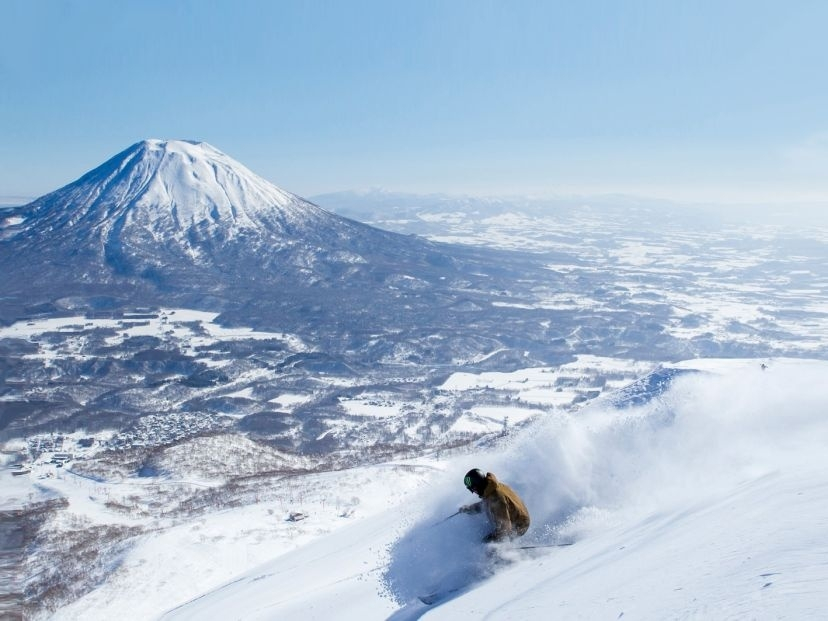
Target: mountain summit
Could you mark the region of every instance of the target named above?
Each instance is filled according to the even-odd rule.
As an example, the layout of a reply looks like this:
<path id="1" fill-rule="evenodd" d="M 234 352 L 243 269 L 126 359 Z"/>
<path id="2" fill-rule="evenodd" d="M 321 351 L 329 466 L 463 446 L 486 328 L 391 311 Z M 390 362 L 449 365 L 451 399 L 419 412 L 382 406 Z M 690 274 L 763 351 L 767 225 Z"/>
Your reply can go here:
<path id="1" fill-rule="evenodd" d="M 316 228 L 330 215 L 313 205 L 269 183 L 209 144 L 178 140 L 144 140 L 133 145 L 74 182 L 31 203 L 26 210 L 26 221 L 16 236 L 34 243 L 40 240 L 49 245 L 68 243 L 74 248 L 97 246 L 105 255 L 107 263 L 122 269 L 129 258 L 126 246 L 137 251 L 142 243 L 127 243 L 129 239 L 155 246 L 176 247 L 192 256 L 203 254 L 201 244 L 212 241 L 226 242 L 238 237 L 276 237 L 290 234 L 297 228 Z"/>
<path id="2" fill-rule="evenodd" d="M 136 143 L 72 183 L 17 209 L 0 235 L 0 239 L 15 248 L 7 257 L 16 271 L 27 272 L 38 283 L 44 270 L 30 272 L 34 264 L 70 267 L 69 273 L 52 280 L 79 280 L 85 283 L 110 283 L 117 279 L 180 287 L 220 282 L 225 276 L 235 280 L 272 280 L 275 274 L 302 273 L 310 280 L 326 276 L 330 262 L 367 263 L 359 252 L 397 251 L 396 236 L 330 213 L 266 181 L 209 144 L 178 140 L 146 140 Z"/>

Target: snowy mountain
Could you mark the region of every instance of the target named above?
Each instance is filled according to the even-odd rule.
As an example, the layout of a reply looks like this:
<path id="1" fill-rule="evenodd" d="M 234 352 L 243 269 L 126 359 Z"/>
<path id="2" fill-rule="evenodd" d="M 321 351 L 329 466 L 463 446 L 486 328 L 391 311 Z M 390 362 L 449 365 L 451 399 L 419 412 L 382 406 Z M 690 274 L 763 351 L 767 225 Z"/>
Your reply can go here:
<path id="1" fill-rule="evenodd" d="M 7 323 L 33 314 L 122 310 L 161 305 L 220 312 L 222 323 L 294 332 L 335 356 L 356 351 L 355 363 L 388 355 L 371 344 L 379 326 L 420 356 L 436 351 L 435 362 L 448 362 L 453 354 L 419 342 L 422 325 L 433 326 L 436 332 L 467 323 L 468 310 L 484 308 L 522 277 L 554 281 L 554 274 L 523 256 L 447 245 L 380 230 L 326 211 L 261 179 L 242 165 L 205 143 L 147 140 L 134 145 L 72 183 L 25 206 L 6 211 L 0 231 L 0 257 L 4 294 L 0 304 L 0 321 Z M 479 338 L 494 325 L 487 323 L 470 330 L 466 347 L 479 350 Z M 504 318 L 514 312 L 499 310 L 497 321 Z"/>
<path id="2" fill-rule="evenodd" d="M 315 228 L 326 215 L 321 210 L 265 181 L 209 144 L 186 141 L 146 140 L 135 144 L 71 184 L 33 202 L 28 208 L 28 220 L 17 234 L 32 237 L 44 237 L 48 231 L 49 240 L 63 243 L 94 242 L 117 247 L 132 236 L 151 235 L 166 244 L 173 242 L 188 252 L 196 252 L 199 244 L 211 239 L 226 240 L 249 233 L 282 236 L 289 227 Z"/>
<path id="3" fill-rule="evenodd" d="M 34 431 L 70 431 L 80 424 L 92 429 L 114 426 L 123 431 L 142 416 L 182 412 L 199 418 L 199 432 L 235 427 L 284 448 L 327 453 L 340 448 L 420 446 L 429 437 L 433 378 L 460 366 L 513 368 L 573 360 L 570 345 L 550 337 L 549 314 L 507 303 L 540 287 L 556 287 L 560 277 L 535 255 L 449 245 L 385 231 L 327 212 L 268 183 L 210 145 L 181 141 L 148 140 L 136 144 L 70 184 L 27 205 L 4 211 L 0 233 L 0 324 L 7 326 L 0 343 L 5 363 L 0 369 L 8 415 L 0 419 L 0 435 L 8 438 Z M 370 417 L 351 415 L 347 405 L 377 386 L 388 388 L 422 424 L 414 439 L 402 433 L 397 419 L 384 426 L 366 424 Z M 299 396 L 298 404 L 289 407 L 276 399 L 285 393 Z M 462 415 L 461 404 L 452 404 L 446 427 Z M 341 419 L 360 418 L 360 424 L 331 431 Z M 229 335 L 235 327 L 237 335 L 204 340 L 205 333 Z M 155 447 L 166 434 L 148 440 Z M 318 381 L 321 374 L 338 381 Z"/>
<path id="4" fill-rule="evenodd" d="M 9 289 L 25 297 L 30 307 L 39 292 L 38 285 L 48 286 L 52 295 L 82 295 L 88 290 L 115 298 L 124 295 L 117 285 L 155 298 L 176 292 L 217 298 L 212 304 L 227 307 L 240 289 L 238 279 L 251 290 L 244 299 L 260 296 L 266 286 L 324 284 L 332 272 L 347 273 L 349 268 L 394 255 L 403 262 L 406 249 L 420 250 L 428 247 L 329 213 L 269 183 L 208 144 L 183 141 L 146 140 L 133 145 L 74 182 L 23 207 L 8 212 L 2 232 L 3 260 L 10 278 Z"/>

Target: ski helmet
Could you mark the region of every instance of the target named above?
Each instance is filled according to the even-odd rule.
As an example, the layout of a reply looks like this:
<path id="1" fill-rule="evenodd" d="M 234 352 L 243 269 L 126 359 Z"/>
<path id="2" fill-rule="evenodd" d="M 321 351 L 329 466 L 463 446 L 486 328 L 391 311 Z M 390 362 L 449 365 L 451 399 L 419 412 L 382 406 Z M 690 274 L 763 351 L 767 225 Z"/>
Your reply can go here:
<path id="1" fill-rule="evenodd" d="M 466 473 L 464 480 L 464 484 L 469 491 L 480 494 L 484 490 L 486 482 L 486 477 L 485 473 L 478 469 L 473 469 Z"/>

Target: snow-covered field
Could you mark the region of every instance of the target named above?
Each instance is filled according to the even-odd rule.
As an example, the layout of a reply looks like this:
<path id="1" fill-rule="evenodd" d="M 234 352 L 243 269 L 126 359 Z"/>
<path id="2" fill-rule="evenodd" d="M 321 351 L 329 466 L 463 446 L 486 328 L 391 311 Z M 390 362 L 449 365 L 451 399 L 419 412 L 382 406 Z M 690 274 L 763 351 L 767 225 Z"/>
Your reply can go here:
<path id="1" fill-rule="evenodd" d="M 94 330 L 107 330 L 118 333 L 105 339 L 109 347 L 118 347 L 128 339 L 144 336 L 162 338 L 182 343 L 181 352 L 191 354 L 199 348 L 209 348 L 225 341 L 244 340 L 279 340 L 293 351 L 305 351 L 306 347 L 295 335 L 267 332 L 260 332 L 247 328 L 225 328 L 214 322 L 219 313 L 184 309 L 159 309 L 113 318 L 92 318 L 83 316 L 42 318 L 16 322 L 9 326 L 0 328 L 0 338 L 23 339 L 38 342 L 40 346 L 38 353 L 26 357 L 56 360 L 66 356 L 83 357 L 83 347 L 90 332 Z M 68 336 L 58 346 L 40 342 L 44 334 L 52 332 Z"/>
<path id="2" fill-rule="evenodd" d="M 826 361 L 781 360 L 713 360 L 684 362 L 669 388 L 626 406 L 603 396 L 576 412 L 560 410 L 496 444 L 461 453 L 303 477 L 293 503 L 270 500 L 203 516 L 146 537 L 129 550 L 97 589 L 56 613 L 52 619 L 341 619 L 676 619 L 810 619 L 823 617 L 828 581 L 828 438 Z M 460 479 L 470 466 L 491 470 L 521 493 L 532 513 L 532 527 L 520 544 L 573 544 L 525 550 L 503 545 L 488 549 L 477 541 L 486 528 L 481 516 L 461 515 L 442 521 L 471 499 Z M 80 508 L 89 490 L 65 480 L 50 482 Z M 457 589 L 429 607 L 416 597 L 446 589 Z M 306 516 L 298 521 L 287 519 L 293 510 Z"/>
<path id="3" fill-rule="evenodd" d="M 809 356 L 822 359 L 828 333 L 825 258 L 828 229 L 814 217 L 805 224 L 791 217 L 772 225 L 745 213 L 738 218 L 722 206 L 681 206 L 661 201 L 655 210 L 646 200 L 592 197 L 577 199 L 487 198 L 409 195 L 371 192 L 364 194 L 342 193 L 315 197 L 317 204 L 395 232 L 422 235 L 436 241 L 536 253 L 539 257 L 549 253 L 548 270 L 565 278 L 566 287 L 534 287 L 531 295 L 514 294 L 492 304 L 497 307 L 554 311 L 613 312 L 622 309 L 651 318 L 667 309 L 662 330 L 667 336 L 695 343 L 682 357 L 750 356 L 755 349 L 773 346 L 779 356 Z M 605 276 L 609 285 L 593 288 L 583 286 L 585 280 Z M 732 340 L 738 334 L 738 352 L 718 350 L 718 345 Z M 565 337 L 580 351 L 577 321 L 574 332 Z"/>

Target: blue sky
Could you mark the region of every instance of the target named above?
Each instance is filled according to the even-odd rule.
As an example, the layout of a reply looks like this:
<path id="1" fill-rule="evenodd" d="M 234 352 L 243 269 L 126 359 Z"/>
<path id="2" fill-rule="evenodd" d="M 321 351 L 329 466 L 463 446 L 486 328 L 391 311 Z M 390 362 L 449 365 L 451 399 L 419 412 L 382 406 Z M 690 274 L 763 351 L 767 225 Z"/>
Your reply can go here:
<path id="1" fill-rule="evenodd" d="M 38 196 L 67 183 L 143 137 L 205 140 L 283 188 L 305 196 L 343 189 L 377 187 L 403 191 L 508 194 L 615 191 L 662 196 L 733 200 L 780 199 L 828 200 L 828 3 L 821 1 L 520 1 L 451 0 L 383 1 L 76 1 L 0 0 L 0 196 Z"/>

